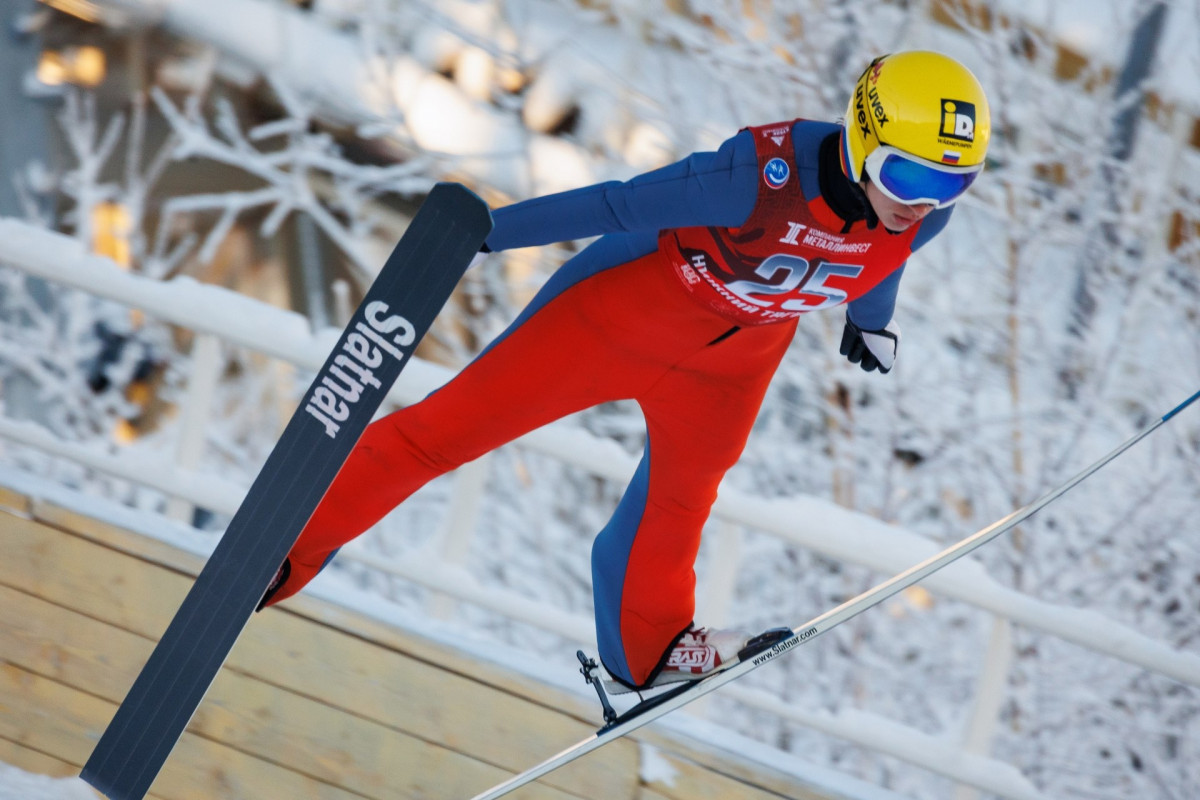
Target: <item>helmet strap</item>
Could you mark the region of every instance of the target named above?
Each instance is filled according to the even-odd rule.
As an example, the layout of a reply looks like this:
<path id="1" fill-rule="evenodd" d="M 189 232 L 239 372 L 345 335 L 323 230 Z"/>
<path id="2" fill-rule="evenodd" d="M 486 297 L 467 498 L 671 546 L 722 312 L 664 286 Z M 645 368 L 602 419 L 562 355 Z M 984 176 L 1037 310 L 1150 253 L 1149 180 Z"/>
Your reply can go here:
<path id="1" fill-rule="evenodd" d="M 853 189 L 863 208 L 864 217 L 869 230 L 874 230 L 878 225 L 880 221 L 871 204 L 864 188 L 862 184 L 854 183 Z M 864 175 L 863 183 L 869 182 L 869 177 Z"/>
<path id="2" fill-rule="evenodd" d="M 841 233 L 848 233 L 855 222 L 865 219 L 869 229 L 874 229 L 879 221 L 862 187 L 847 176 L 842 166 L 841 155 L 840 133 L 832 133 L 821 142 L 818 158 L 818 184 L 822 196 L 831 210 L 846 223 Z"/>

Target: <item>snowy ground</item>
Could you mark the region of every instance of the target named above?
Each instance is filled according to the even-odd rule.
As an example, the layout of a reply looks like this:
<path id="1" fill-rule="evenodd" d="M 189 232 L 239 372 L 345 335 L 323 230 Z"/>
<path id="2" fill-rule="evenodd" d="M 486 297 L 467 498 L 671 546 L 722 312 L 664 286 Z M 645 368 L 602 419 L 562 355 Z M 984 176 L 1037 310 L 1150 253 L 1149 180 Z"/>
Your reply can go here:
<path id="1" fill-rule="evenodd" d="M 55 778 L 28 773 L 0 761 L 0 800 L 94 800 L 98 796 L 88 785 L 78 778 Z"/>

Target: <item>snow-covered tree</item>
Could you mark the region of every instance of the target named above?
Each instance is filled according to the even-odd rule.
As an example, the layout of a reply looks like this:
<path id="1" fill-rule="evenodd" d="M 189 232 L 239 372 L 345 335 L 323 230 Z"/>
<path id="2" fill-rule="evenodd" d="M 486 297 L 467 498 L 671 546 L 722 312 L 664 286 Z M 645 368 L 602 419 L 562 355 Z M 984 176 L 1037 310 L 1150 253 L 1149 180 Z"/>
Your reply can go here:
<path id="1" fill-rule="evenodd" d="M 1032 21 L 1007 4 L 729 0 L 450 0 L 321 0 L 310 11 L 314 21 L 353 38 L 378 104 L 370 121 L 336 122 L 302 75 L 272 75 L 255 87 L 275 110 L 271 120 L 248 120 L 236 102 L 244 87 L 213 86 L 187 96 L 156 89 L 104 121 L 88 99 L 70 96 L 62 120 L 75 164 L 59 183 L 66 212 L 54 223 L 91 243 L 96 207 L 111 203 L 128 210 L 130 267 L 156 278 L 202 269 L 237 235 L 279 239 L 288 219 L 307 218 L 345 265 L 325 275 L 368 281 L 388 237 L 387 213 L 406 210 L 439 177 L 466 179 L 490 199 L 504 202 L 543 182 L 540 136 L 554 141 L 565 173 L 620 179 L 721 141 L 742 126 L 795 117 L 837 119 L 859 70 L 877 53 L 922 47 L 951 51 L 976 71 L 990 96 L 995 136 L 987 170 L 943 236 L 917 254 L 905 275 L 897 316 L 905 332 L 897 369 L 885 377 L 863 374 L 836 354 L 842 315 L 830 311 L 804 320 L 730 485 L 761 496 L 816 495 L 949 544 L 1067 479 L 1200 385 L 1197 154 L 1181 133 L 1190 112 L 1165 79 L 1172 70 L 1197 71 L 1178 46 L 1147 87 L 1156 93 L 1129 158 L 1116 160 L 1109 145 L 1117 104 L 1110 75 L 1147 3 L 1121 4 L 1072 71 L 1053 17 Z M 1094 609 L 1183 649 L 1195 649 L 1200 635 L 1200 551 L 1187 537 L 1199 501 L 1200 423 L 1192 413 L 1181 417 L 1092 480 L 978 555 L 995 578 L 1038 599 Z M 1047 635 L 1017 629 L 995 750 L 1054 797 L 1184 797 L 1200 780 L 1198 690 L 1088 653 Z M 936 736 L 960 738 L 990 632 L 991 616 L 917 589 L 866 615 L 754 681 L 787 700 L 836 711 L 869 710 Z M 512 447 L 490 460 L 488 506 L 467 564 L 482 579 L 583 614 L 589 610 L 588 546 L 624 487 Z M 59 293 L 0 269 L 0 377 L 9 414 L 15 386 L 32 387 L 44 421 L 65 436 L 106 436 L 126 400 L 80 391 L 107 340 L 97 327 L 145 343 L 164 366 L 164 397 L 182 380 L 188 343 L 113 306 Z M 773 625 L 814 616 L 883 578 L 747 530 L 740 532 L 745 563 L 732 613 L 748 625 Z M 464 363 L 508 322 L 541 281 L 582 242 L 494 257 L 464 282 L 437 355 L 455 367 Z M 279 385 L 255 358 L 229 350 L 208 463 L 253 475 L 300 380 Z M 949 797 L 949 786 L 903 763 L 717 699 L 713 706 L 779 746 L 919 797 Z M 479 125 L 471 153 L 423 137 L 424 113 L 398 87 L 415 63 Z M 369 536 L 370 547 L 395 556 L 428 540 L 447 487 L 438 481 L 391 516 Z M 616 403 L 581 415 L 577 422 L 637 454 L 645 437 L 636 407 Z M 567 648 L 559 638 L 465 606 L 459 618 L 501 639 L 552 653 Z M 219 166 L 239 185 L 221 191 L 156 193 L 161 178 L 186 163 Z M 346 569 L 399 604 L 424 604 L 425 593 L 358 565 Z M 127 348 L 101 370 L 112 386 L 126 385 L 142 350 Z M 146 153 L 146 117 L 155 113 L 170 133 Z M 1196 8 L 1176 2 L 1169 12 L 1196 38 Z M 475 169 L 481 155 L 521 165 L 516 174 Z M 396 159 L 383 165 L 347 155 L 364 150 Z M 124 140 L 124 172 L 108 163 Z"/>

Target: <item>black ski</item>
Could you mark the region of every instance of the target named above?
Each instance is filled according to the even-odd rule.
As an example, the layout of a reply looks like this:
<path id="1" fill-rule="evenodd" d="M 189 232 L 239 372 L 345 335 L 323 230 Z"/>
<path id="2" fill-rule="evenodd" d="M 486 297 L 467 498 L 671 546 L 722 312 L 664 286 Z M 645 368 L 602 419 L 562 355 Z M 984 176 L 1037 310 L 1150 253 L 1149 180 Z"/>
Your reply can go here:
<path id="1" fill-rule="evenodd" d="M 491 230 L 492 220 L 486 204 L 463 186 L 444 182 L 435 186 L 413 219 L 300 404 L 213 553 L 83 768 L 82 778 L 113 800 L 141 800 L 184 730 L 273 577 L 376 410 Z"/>

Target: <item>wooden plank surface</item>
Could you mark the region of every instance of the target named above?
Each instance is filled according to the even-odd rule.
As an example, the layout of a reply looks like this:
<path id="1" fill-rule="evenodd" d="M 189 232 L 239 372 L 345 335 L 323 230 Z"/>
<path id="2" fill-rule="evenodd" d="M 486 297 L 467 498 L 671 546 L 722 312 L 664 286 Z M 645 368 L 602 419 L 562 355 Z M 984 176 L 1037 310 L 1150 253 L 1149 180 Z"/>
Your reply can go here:
<path id="1" fill-rule="evenodd" d="M 587 735 L 594 729 L 594 710 L 578 697 L 492 666 L 483 671 L 470 655 L 303 595 L 254 618 L 151 792 L 157 800 L 288 798 L 467 798 Z M 79 768 L 202 565 L 202 558 L 41 501 L 29 501 L 11 493 L 0 495 L 0 507 L 24 508 L 24 514 L 0 513 L 0 717 L 0 759 L 7 754 L 49 775 Z M 686 745 L 667 756 L 676 773 L 671 780 L 642 785 L 639 745 L 630 738 L 613 744 L 513 796 L 518 800 L 570 800 L 574 798 L 700 800 L 711 798 L 813 798 L 781 775 L 757 782 L 755 765 Z M 672 748 L 670 735 L 646 729 L 655 745 Z"/>
<path id="2" fill-rule="evenodd" d="M 309 775 L 367 796 L 468 797 L 526 765 L 530 753 L 547 753 L 590 732 L 583 723 L 370 642 L 282 611 L 259 616 L 238 644 L 189 729 L 263 759 L 290 764 Z M 14 617 L 3 621 L 15 644 L 3 657 L 30 665 L 50 664 L 63 682 L 114 703 L 119 702 L 190 583 L 190 577 L 149 563 L 128 564 L 129 556 L 27 519 L 8 518 L 0 529 L 0 546 L 6 554 L 0 573 Z M 636 783 L 636 748 L 630 742 L 597 758 L 585 760 L 545 781 L 584 798 L 595 791 L 611 797 L 630 796 Z M 97 721 L 96 736 L 107 719 Z M 547 798 L 562 795 L 545 789 Z"/>
<path id="3" fill-rule="evenodd" d="M 26 772 L 57 778 L 77 777 L 79 768 L 54 756 L 31 749 L 4 738 L 0 738 L 0 762 L 14 766 Z"/>
<path id="4" fill-rule="evenodd" d="M 66 762 L 81 766 L 89 753 L 102 726 L 115 710 L 117 705 L 6 663 L 0 665 L 0 707 L 23 708 L 21 714 L 0 714 L 0 737 L 41 752 L 54 754 Z M 174 754 L 172 769 L 163 771 L 152 792 L 168 800 L 197 800 L 217 798 L 266 798 L 281 797 L 318 800 L 360 800 L 360 796 L 308 778 L 294 771 L 249 756 L 234 749 L 192 734 L 185 734 Z"/>
<path id="5" fill-rule="evenodd" d="M 352 635 L 436 664 L 443 669 L 468 676 L 479 674 L 479 662 L 471 655 L 407 633 L 394 627 L 346 609 L 301 594 L 288 600 L 287 604 L 278 608 Z M 106 522 L 99 521 L 36 498 L 29 503 L 34 518 L 135 557 L 177 570 L 194 577 L 203 565 L 203 559 L 160 542 L 131 534 Z M 514 672 L 495 670 L 486 677 L 489 686 L 524 698 L 560 713 L 575 717 L 589 729 L 600 723 L 593 703 L 581 701 L 578 696 L 546 685 Z"/>
<path id="6" fill-rule="evenodd" d="M 270 762 L 284 764 L 313 778 L 368 796 L 463 797 L 504 777 L 503 771 L 456 751 L 398 731 L 313 698 L 298 695 L 227 669 L 215 681 L 209 697 L 188 729 L 194 733 Z M 5 631 L 4 661 L 9 665 L 31 674 L 41 671 L 43 677 L 111 702 L 113 708 L 122 695 L 127 673 L 135 672 L 153 644 L 149 641 L 36 597 L 0 585 L 0 625 Z M 66 752 L 69 743 L 61 742 L 54 752 Z M 47 720 L 38 717 L 31 724 L 42 727 Z M 50 632 L 57 632 L 57 642 L 46 638 Z M 565 795 L 547 792 L 546 797 Z M 436 792 L 427 784 L 436 782 Z"/>
<path id="7" fill-rule="evenodd" d="M 193 578 L 198 575 L 205 562 L 204 557 L 179 548 L 166 541 L 135 534 L 112 523 L 85 515 L 39 498 L 35 498 L 28 501 L 29 516 L 55 529 L 85 538 L 136 558 L 185 573 Z M 197 532 L 194 536 L 198 541 L 206 537 Z M 165 524 L 180 525 L 177 523 L 163 520 Z"/>
<path id="8" fill-rule="evenodd" d="M 4 486 L 0 485 L 0 509 L 8 509 L 22 515 L 28 515 L 30 512 L 30 502 L 27 497 Z"/>

